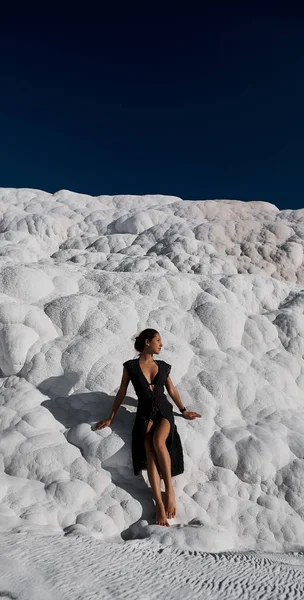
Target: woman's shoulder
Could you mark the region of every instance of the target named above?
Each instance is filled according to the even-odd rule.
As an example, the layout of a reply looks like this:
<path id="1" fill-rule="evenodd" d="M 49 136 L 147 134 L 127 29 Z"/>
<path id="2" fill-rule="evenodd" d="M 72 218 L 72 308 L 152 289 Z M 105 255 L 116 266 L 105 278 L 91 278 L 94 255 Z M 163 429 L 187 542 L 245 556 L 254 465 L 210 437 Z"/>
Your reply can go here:
<path id="1" fill-rule="evenodd" d="M 136 357 L 135 359 L 131 359 L 127 360 L 123 363 L 123 365 L 127 370 L 131 370 L 134 366 L 137 361 Z"/>
<path id="2" fill-rule="evenodd" d="M 168 369 L 170 370 L 171 369 L 171 365 L 165 361 L 163 360 L 158 360 L 157 358 L 157 361 L 160 365 L 162 367 L 168 370 Z"/>

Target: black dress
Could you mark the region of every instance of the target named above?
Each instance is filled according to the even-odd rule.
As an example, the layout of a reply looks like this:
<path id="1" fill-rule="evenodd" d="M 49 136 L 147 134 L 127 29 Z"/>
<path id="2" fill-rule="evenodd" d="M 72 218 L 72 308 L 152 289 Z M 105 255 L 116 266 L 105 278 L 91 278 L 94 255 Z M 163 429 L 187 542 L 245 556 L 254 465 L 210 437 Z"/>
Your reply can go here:
<path id="1" fill-rule="evenodd" d="M 180 438 L 174 420 L 172 404 L 168 400 L 164 392 L 164 385 L 172 366 L 161 360 L 156 360 L 158 367 L 158 371 L 152 383 L 155 389 L 152 391 L 146 378 L 143 373 L 139 363 L 139 358 L 125 361 L 122 365 L 126 368 L 138 398 L 138 405 L 135 420 L 132 431 L 132 457 L 134 473 L 136 475 L 140 474 L 141 469 L 147 469 L 147 462 L 145 448 L 145 436 L 149 420 L 153 420 L 156 424 L 161 418 L 166 418 L 170 423 L 170 432 L 166 441 L 166 445 L 171 459 L 171 475 L 175 476 L 184 472 L 184 464 L 182 447 Z"/>

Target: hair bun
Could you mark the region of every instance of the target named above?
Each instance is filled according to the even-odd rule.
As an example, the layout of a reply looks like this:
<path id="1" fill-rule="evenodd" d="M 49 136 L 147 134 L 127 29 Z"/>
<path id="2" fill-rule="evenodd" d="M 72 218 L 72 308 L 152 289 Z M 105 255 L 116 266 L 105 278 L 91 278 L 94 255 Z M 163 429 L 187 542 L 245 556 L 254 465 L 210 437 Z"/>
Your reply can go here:
<path id="1" fill-rule="evenodd" d="M 158 332 L 154 329 L 149 328 L 142 331 L 137 335 L 133 338 L 135 340 L 134 345 L 136 351 L 141 352 L 144 350 L 145 344 L 145 340 L 147 339 L 151 341 Z"/>

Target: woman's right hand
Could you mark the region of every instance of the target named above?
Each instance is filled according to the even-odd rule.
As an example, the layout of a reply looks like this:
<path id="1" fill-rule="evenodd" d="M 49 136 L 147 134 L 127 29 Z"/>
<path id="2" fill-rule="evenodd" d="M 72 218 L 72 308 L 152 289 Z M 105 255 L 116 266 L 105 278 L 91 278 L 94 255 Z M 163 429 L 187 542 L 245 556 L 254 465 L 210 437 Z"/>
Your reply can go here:
<path id="1" fill-rule="evenodd" d="M 105 419 L 98 422 L 95 427 L 95 430 L 104 428 L 105 427 L 109 427 L 111 425 L 112 421 L 112 420 L 108 418 L 109 419 Z"/>

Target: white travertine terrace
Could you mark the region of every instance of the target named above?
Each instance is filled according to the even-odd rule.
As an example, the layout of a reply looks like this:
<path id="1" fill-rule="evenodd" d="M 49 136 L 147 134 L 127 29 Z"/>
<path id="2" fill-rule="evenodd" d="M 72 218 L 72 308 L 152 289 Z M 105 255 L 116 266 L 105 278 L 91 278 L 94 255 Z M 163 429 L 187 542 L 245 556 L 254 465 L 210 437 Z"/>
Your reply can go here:
<path id="1" fill-rule="evenodd" d="M 286 552 L 304 547 L 304 270 L 303 266 L 304 210 L 281 210 L 269 203 L 226 200 L 189 201 L 163 196 L 90 196 L 62 190 L 53 195 L 37 190 L 0 188 L 0 366 L 1 370 L 0 419 L 0 526 L 2 530 L 40 530 L 89 535 L 101 540 L 150 538 L 167 546 L 211 552 L 250 550 Z M 121 380 L 123 362 L 134 355 L 133 336 L 148 326 L 160 331 L 164 346 L 160 358 L 172 364 L 171 376 L 186 406 L 201 413 L 203 418 L 188 422 L 176 413 L 176 424 L 182 440 L 186 471 L 174 479 L 178 512 L 169 529 L 152 526 L 154 512 L 147 476 L 134 477 L 131 462 L 131 432 L 137 400 L 131 384 L 111 428 L 94 431 L 95 422 L 108 414 Z"/>

